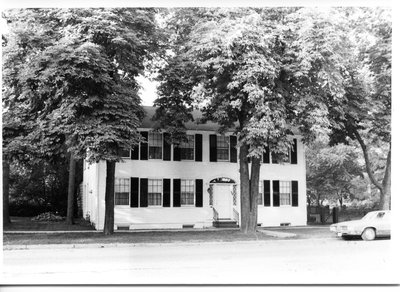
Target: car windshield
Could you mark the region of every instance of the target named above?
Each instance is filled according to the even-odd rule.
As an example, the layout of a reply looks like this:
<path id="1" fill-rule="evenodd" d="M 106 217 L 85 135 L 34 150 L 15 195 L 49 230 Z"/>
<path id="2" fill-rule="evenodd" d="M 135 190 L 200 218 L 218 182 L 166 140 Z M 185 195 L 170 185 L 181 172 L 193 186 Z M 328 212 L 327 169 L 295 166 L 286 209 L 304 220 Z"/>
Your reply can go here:
<path id="1" fill-rule="evenodd" d="M 363 220 L 369 220 L 377 218 L 380 219 L 378 218 L 383 218 L 385 214 L 384 212 L 369 212 L 371 213 L 367 213 L 362 219 Z"/>

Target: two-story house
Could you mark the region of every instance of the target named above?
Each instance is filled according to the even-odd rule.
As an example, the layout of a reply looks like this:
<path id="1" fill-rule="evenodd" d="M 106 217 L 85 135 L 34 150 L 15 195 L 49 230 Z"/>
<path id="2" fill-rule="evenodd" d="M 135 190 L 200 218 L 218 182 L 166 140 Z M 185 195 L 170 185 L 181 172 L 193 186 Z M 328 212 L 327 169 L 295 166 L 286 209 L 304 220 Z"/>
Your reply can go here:
<path id="1" fill-rule="evenodd" d="M 240 187 L 237 139 L 231 131 L 222 136 L 216 133 L 218 127 L 215 123 L 198 124 L 194 122 L 187 123 L 187 141 L 176 147 L 168 143 L 166 133 L 153 131 L 156 122 L 151 119 L 155 112 L 155 107 L 145 107 L 146 115 L 139 130 L 146 141 L 133 150 L 123 152 L 124 162 L 116 163 L 115 178 L 115 229 L 135 229 L 192 228 L 202 228 L 221 226 L 221 222 L 232 222 L 240 225 Z M 306 225 L 306 174 L 304 148 L 299 136 L 294 136 L 294 149 L 290 150 L 287 161 L 277 163 L 271 152 L 264 153 L 260 173 L 260 182 L 258 204 L 258 224 L 262 226 L 298 225 Z M 96 229 L 104 229 L 106 166 L 105 162 L 90 164 L 84 162 L 83 194 L 82 201 L 84 216 L 90 219 Z"/>

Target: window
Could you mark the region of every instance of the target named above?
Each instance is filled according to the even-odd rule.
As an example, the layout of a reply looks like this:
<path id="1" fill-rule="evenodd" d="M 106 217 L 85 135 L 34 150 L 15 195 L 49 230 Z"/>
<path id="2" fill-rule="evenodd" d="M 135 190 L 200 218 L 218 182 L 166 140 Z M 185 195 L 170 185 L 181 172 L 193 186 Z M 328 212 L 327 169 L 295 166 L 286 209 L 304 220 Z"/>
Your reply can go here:
<path id="1" fill-rule="evenodd" d="M 130 158 L 130 150 L 128 149 L 122 149 L 120 152 L 120 156 L 123 158 Z"/>
<path id="2" fill-rule="evenodd" d="M 181 180 L 181 205 L 194 205 L 194 180 Z"/>
<path id="3" fill-rule="evenodd" d="M 180 150 L 181 160 L 194 160 L 194 135 L 186 135 L 187 141 L 183 142 L 180 143 Z"/>
<path id="4" fill-rule="evenodd" d="M 154 133 L 150 132 L 149 135 L 148 139 L 149 151 L 149 159 L 162 159 L 162 147 L 163 143 L 162 134 L 158 133 Z"/>
<path id="5" fill-rule="evenodd" d="M 280 205 L 291 205 L 291 199 L 290 201 L 291 195 L 291 182 L 289 181 L 280 181 L 279 184 L 280 201 Z"/>
<path id="6" fill-rule="evenodd" d="M 116 178 L 115 181 L 115 188 L 114 186 L 115 192 L 115 205 L 129 205 L 129 199 L 130 183 L 130 179 L 128 178 Z"/>
<path id="7" fill-rule="evenodd" d="M 258 205 L 263 205 L 263 181 L 260 181 L 259 184 L 259 190 L 258 199 L 257 201 Z"/>
<path id="8" fill-rule="evenodd" d="M 148 182 L 148 206 L 161 206 L 162 204 L 162 179 L 149 179 Z"/>
<path id="9" fill-rule="evenodd" d="M 228 161 L 229 159 L 229 137 L 225 136 L 217 136 L 217 160 L 220 161 Z"/>

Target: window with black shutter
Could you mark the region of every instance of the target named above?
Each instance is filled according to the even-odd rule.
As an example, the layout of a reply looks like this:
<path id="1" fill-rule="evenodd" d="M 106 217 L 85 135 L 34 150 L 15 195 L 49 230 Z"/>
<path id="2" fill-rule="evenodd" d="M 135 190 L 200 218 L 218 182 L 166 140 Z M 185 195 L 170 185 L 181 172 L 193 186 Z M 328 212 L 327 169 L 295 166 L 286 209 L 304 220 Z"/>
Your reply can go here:
<path id="1" fill-rule="evenodd" d="M 202 134 L 195 134 L 195 161 L 202 161 Z"/>
<path id="2" fill-rule="evenodd" d="M 170 207 L 171 193 L 171 184 L 170 179 L 163 179 L 163 207 Z"/>
<path id="3" fill-rule="evenodd" d="M 181 180 L 179 179 L 173 179 L 173 207 L 180 207 L 181 205 L 181 196 L 180 198 L 181 190 Z"/>
<path id="4" fill-rule="evenodd" d="M 163 133 L 163 160 L 166 161 L 170 161 L 171 159 L 171 144 L 169 143 L 170 139 L 170 134 L 168 133 Z"/>
<path id="5" fill-rule="evenodd" d="M 237 147 L 236 149 L 237 143 L 237 137 L 233 135 L 231 135 L 230 138 L 230 162 L 235 163 L 237 162 Z"/>
<path id="6" fill-rule="evenodd" d="M 265 148 L 265 152 L 263 154 L 263 163 L 270 163 L 270 153 L 269 148 L 267 145 Z"/>
<path id="7" fill-rule="evenodd" d="M 139 178 L 137 177 L 132 177 L 131 180 L 131 194 L 130 207 L 138 207 L 139 205 Z"/>
<path id="8" fill-rule="evenodd" d="M 291 164 L 297 164 L 297 139 L 294 139 L 293 144 L 291 151 Z"/>
<path id="9" fill-rule="evenodd" d="M 270 180 L 265 180 L 263 181 L 264 187 L 264 206 L 270 206 L 271 204 L 271 199 L 270 184 Z"/>
<path id="10" fill-rule="evenodd" d="M 210 140 L 210 162 L 216 162 L 217 160 L 217 135 L 213 134 L 210 134 L 209 138 Z"/>
<path id="11" fill-rule="evenodd" d="M 196 179 L 195 182 L 195 190 L 196 194 L 195 201 L 195 206 L 198 207 L 203 207 L 203 180 L 201 179 Z"/>
<path id="12" fill-rule="evenodd" d="M 280 202 L 279 185 L 279 180 L 274 180 L 273 183 L 273 206 L 276 207 L 280 206 Z"/>
<path id="13" fill-rule="evenodd" d="M 292 206 L 297 207 L 298 205 L 298 181 L 292 181 Z"/>
<path id="14" fill-rule="evenodd" d="M 148 179 L 146 178 L 141 178 L 140 181 L 140 207 L 147 207 L 148 205 Z"/>
<path id="15" fill-rule="evenodd" d="M 140 149 L 140 160 L 148 160 L 148 132 L 141 132 L 141 134 L 143 137 L 144 138 L 144 142 L 141 142 Z"/>

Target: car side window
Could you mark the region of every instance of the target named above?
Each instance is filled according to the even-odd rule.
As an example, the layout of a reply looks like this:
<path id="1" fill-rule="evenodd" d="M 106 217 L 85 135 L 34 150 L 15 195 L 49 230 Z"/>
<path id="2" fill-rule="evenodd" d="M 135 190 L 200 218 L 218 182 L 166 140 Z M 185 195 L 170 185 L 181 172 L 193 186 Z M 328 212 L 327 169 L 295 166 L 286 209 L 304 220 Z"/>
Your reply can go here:
<path id="1" fill-rule="evenodd" d="M 385 215 L 385 213 L 384 212 L 380 212 L 378 213 L 376 218 L 378 219 L 382 219 Z"/>

